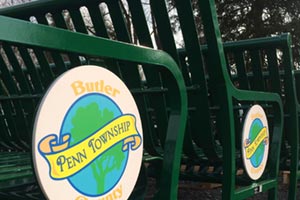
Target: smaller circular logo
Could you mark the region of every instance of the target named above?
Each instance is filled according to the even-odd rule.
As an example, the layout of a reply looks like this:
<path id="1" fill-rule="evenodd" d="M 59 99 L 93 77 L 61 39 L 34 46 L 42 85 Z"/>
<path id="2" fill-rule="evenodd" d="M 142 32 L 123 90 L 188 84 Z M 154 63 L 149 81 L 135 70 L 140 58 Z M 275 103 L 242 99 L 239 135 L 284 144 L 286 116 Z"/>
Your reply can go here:
<path id="1" fill-rule="evenodd" d="M 255 180 L 259 179 L 262 175 L 265 169 L 267 161 L 268 156 L 269 144 L 269 133 L 268 124 L 267 120 L 266 115 L 262 107 L 258 105 L 253 105 L 249 110 L 247 114 L 245 119 L 244 124 L 242 135 L 242 155 L 244 165 L 247 173 L 251 179 Z"/>
<path id="2" fill-rule="evenodd" d="M 116 75 L 102 67 L 92 66 L 83 66 L 69 70 L 56 79 L 46 93 L 42 100 L 37 113 L 34 128 L 33 144 L 34 148 L 33 153 L 35 169 L 41 187 L 48 199 L 87 199 L 91 200 L 108 199 L 127 199 L 132 191 L 138 176 L 142 160 L 143 144 L 142 126 L 137 106 L 130 92 L 126 86 Z"/>

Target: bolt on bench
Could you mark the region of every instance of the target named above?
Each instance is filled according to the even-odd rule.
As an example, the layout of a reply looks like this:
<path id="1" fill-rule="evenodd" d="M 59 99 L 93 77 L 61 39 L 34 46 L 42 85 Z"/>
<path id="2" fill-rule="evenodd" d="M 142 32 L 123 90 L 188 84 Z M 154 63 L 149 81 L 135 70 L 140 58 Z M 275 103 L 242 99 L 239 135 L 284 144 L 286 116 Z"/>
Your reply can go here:
<path id="1" fill-rule="evenodd" d="M 53 26 L 87 34 L 114 39 L 132 44 L 134 41 L 130 34 L 133 28 L 138 44 L 152 48 L 156 46 L 169 53 L 178 65 L 184 79 L 188 94 L 188 117 L 184 137 L 180 134 L 181 139 L 173 137 L 169 138 L 167 130 L 178 131 L 171 122 L 172 104 L 177 104 L 173 95 L 165 95 L 170 92 L 165 82 L 169 80 L 163 75 L 162 71 L 147 67 L 148 63 L 141 63 L 145 79 L 141 80 L 137 65 L 128 64 L 122 68 L 115 58 L 106 54 L 109 59 L 80 59 L 82 52 L 71 50 L 65 53 L 68 58 L 67 62 L 58 52 L 51 52 L 52 62 L 46 64 L 52 73 L 59 74 L 72 67 L 81 64 L 95 64 L 108 66 L 111 71 L 120 75 L 135 97 L 139 108 L 144 130 L 144 162 L 147 166 L 147 175 L 155 177 L 160 184 L 157 185 L 157 199 L 177 199 L 178 176 L 182 179 L 222 183 L 222 199 L 243 199 L 254 195 L 259 192 L 270 191 L 269 199 L 276 199 L 279 164 L 279 158 L 283 121 L 282 105 L 280 96 L 274 93 L 239 90 L 233 85 L 229 75 L 222 45 L 213 1 L 198 1 L 204 28 L 203 32 L 208 46 L 205 54 L 200 46 L 191 1 L 176 1 L 176 8 L 185 46 L 185 52 L 183 53 L 177 50 L 165 2 L 156 0 L 150 1 L 150 7 L 157 30 L 158 40 L 153 43 L 141 1 L 137 0 L 127 1 L 128 11 L 131 15 L 132 27 L 126 23 L 126 14 L 119 1 L 51 1 L 35 2 L 15 7 L 0 10 L 0 14 L 26 20 L 30 19 L 39 23 Z M 243 124 L 249 109 L 258 103 L 265 111 L 268 119 L 269 137 L 262 131 L 262 140 L 258 140 L 264 150 L 264 145 L 269 146 L 269 153 L 265 153 L 267 161 L 262 162 L 264 170 L 260 170 L 261 177 L 251 178 L 245 173 L 239 176 L 236 174 L 239 169 L 246 171 L 242 160 L 244 145 L 250 145 L 256 138 L 242 139 Z M 107 6 L 113 27 L 113 34 L 110 35 L 111 31 L 105 24 L 103 18 L 108 15 L 102 13 L 99 4 Z M 168 142 L 175 141 L 182 144 L 182 154 L 180 144 L 174 149 L 168 147 L 165 139 L 172 139 Z M 174 171 L 162 171 L 157 166 L 165 166 L 164 162 L 170 162 L 168 166 L 173 166 Z M 81 9 L 87 9 L 92 28 L 85 21 Z M 166 152 L 172 153 L 174 161 L 169 160 Z M 124 50 L 114 54 L 123 58 Z M 40 49 L 34 50 L 34 54 L 40 54 Z M 252 156 L 250 153 L 245 160 L 249 161 Z M 72 21 L 73 26 L 69 27 L 67 21 Z M 184 168 L 179 172 L 180 161 Z M 211 166 L 215 167 L 213 171 L 206 170 Z M 143 84 L 143 92 L 137 89 Z M 47 73 L 43 72 L 46 79 Z M 134 57 L 139 55 L 129 55 Z"/>

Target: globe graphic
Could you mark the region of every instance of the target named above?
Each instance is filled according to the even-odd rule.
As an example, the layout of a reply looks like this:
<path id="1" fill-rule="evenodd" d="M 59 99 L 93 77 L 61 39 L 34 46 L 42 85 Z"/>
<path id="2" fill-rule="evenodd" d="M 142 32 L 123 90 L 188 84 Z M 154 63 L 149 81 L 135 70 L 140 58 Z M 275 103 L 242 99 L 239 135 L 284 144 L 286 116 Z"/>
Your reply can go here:
<path id="1" fill-rule="evenodd" d="M 261 142 L 255 152 L 250 159 L 251 164 L 256 168 L 260 165 L 263 159 L 265 148 L 265 146 L 263 142 Z M 253 142 L 257 136 L 264 126 L 260 119 L 255 119 L 252 123 L 249 134 L 249 138 L 251 142 Z"/>
<path id="2" fill-rule="evenodd" d="M 60 137 L 69 133 L 71 136 L 69 147 L 83 140 L 117 117 L 123 114 L 122 113 L 118 106 L 107 96 L 97 93 L 90 93 L 78 99 L 69 109 L 64 119 L 60 132 Z M 75 189 L 82 194 L 89 196 L 100 196 L 110 191 L 118 183 L 122 176 L 126 166 L 128 158 L 128 151 L 122 152 L 122 141 L 113 146 L 94 160 L 86 167 L 67 179 Z"/>

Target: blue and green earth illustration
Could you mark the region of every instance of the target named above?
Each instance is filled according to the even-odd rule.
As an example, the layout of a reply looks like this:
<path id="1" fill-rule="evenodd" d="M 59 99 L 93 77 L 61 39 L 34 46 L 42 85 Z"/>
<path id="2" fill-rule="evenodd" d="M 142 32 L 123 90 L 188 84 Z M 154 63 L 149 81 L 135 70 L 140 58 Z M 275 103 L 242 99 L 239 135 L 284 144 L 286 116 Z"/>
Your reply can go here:
<path id="1" fill-rule="evenodd" d="M 265 146 L 264 142 L 261 142 L 255 152 L 250 159 L 252 166 L 256 168 L 259 167 L 263 159 L 265 150 Z M 264 127 L 263 124 L 260 119 L 257 118 L 252 122 L 249 134 L 249 138 L 251 142 L 253 142 L 257 136 Z"/>
<path id="2" fill-rule="evenodd" d="M 60 133 L 60 138 L 65 134 L 70 134 L 71 138 L 69 146 L 73 146 L 86 138 L 115 118 L 122 115 L 120 108 L 107 96 L 97 93 L 90 93 L 80 98 L 71 106 L 66 115 L 63 122 Z M 113 146 L 94 160 L 86 167 L 74 175 L 68 178 L 71 185 L 79 192 L 88 196 L 100 196 L 110 191 L 118 183 L 122 176 L 126 166 L 128 158 L 128 151 L 122 152 L 122 142 L 120 142 Z"/>

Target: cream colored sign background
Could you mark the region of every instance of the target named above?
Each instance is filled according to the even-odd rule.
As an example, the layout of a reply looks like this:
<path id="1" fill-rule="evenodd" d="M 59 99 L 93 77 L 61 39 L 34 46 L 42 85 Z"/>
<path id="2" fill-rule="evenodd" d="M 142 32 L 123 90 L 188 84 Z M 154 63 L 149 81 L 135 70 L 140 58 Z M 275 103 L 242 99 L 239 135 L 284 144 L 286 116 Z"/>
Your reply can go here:
<path id="1" fill-rule="evenodd" d="M 245 119 L 244 124 L 242 135 L 242 157 L 245 168 L 247 173 L 251 179 L 256 180 L 260 178 L 264 171 L 266 166 L 268 156 L 269 146 L 269 142 L 265 145 L 263 158 L 262 159 L 261 163 L 258 167 L 254 167 L 251 163 L 249 158 L 248 160 L 246 157 L 245 147 L 245 143 L 246 139 L 248 139 L 251 126 L 254 120 L 258 118 L 262 123 L 266 130 L 263 135 L 266 135 L 269 140 L 269 133 L 268 124 L 267 120 L 266 115 L 262 107 L 258 105 L 253 105 L 249 110 L 247 114 Z"/>
<path id="2" fill-rule="evenodd" d="M 43 138 L 50 133 L 60 133 L 60 128 L 66 113 L 72 104 L 81 96 L 87 93 L 83 93 L 76 96 L 71 86 L 74 81 L 80 80 L 84 82 L 95 82 L 101 80 L 120 91 L 121 92 L 114 95 L 112 93 L 108 94 L 103 91 L 103 94 L 108 96 L 119 106 L 123 113 L 129 113 L 135 116 L 136 120 L 136 127 L 142 138 L 142 127 L 139 112 L 134 100 L 130 92 L 126 86 L 116 75 L 102 67 L 90 66 L 82 66 L 70 70 L 65 73 L 56 79 L 50 87 L 42 100 L 36 116 L 36 120 L 34 125 L 33 142 L 33 150 L 34 166 L 38 179 L 40 185 L 49 199 L 58 200 L 77 199 L 83 195 L 77 192 L 70 184 L 67 180 L 59 180 L 59 181 L 51 179 L 49 175 L 49 167 L 45 160 L 38 151 L 38 143 Z M 127 199 L 133 189 L 138 176 L 141 164 L 143 148 L 142 146 L 135 151 L 130 151 L 126 168 L 122 177 L 117 186 L 122 185 L 122 199 Z M 101 197 L 89 197 L 85 199 L 101 199 Z"/>

